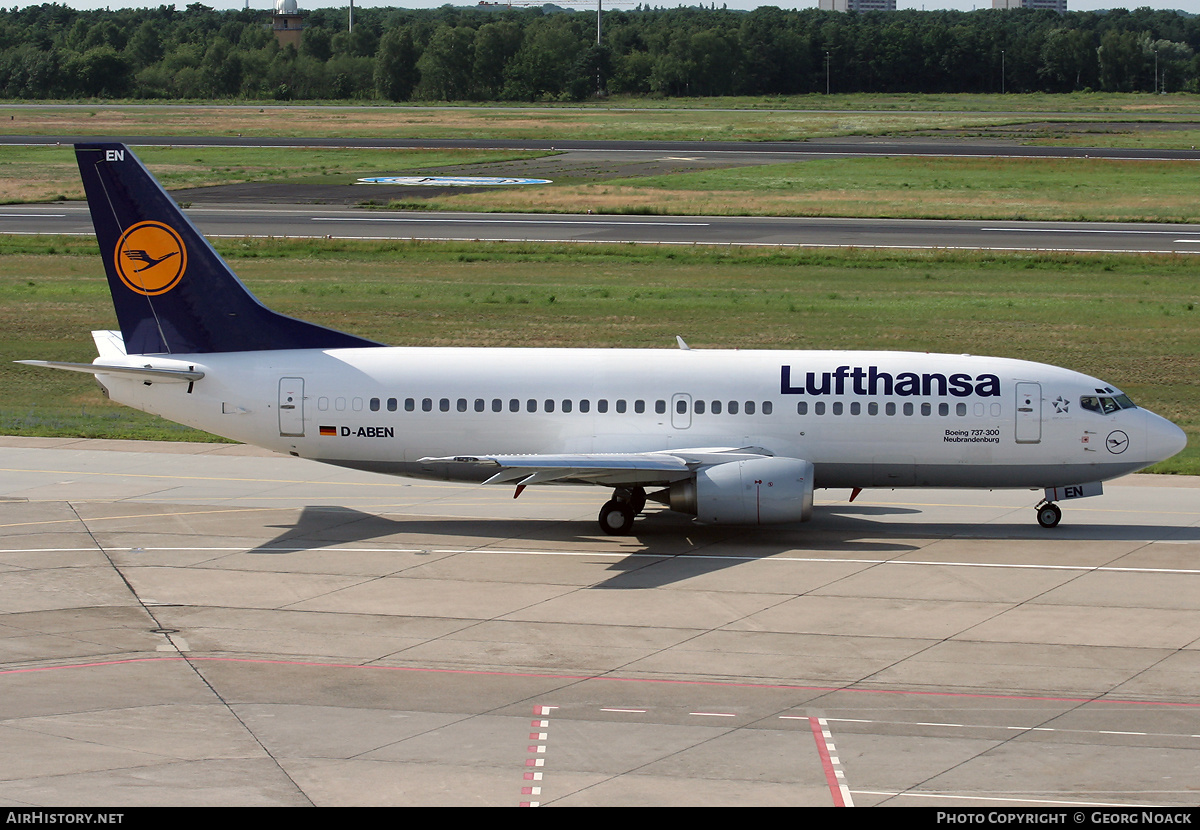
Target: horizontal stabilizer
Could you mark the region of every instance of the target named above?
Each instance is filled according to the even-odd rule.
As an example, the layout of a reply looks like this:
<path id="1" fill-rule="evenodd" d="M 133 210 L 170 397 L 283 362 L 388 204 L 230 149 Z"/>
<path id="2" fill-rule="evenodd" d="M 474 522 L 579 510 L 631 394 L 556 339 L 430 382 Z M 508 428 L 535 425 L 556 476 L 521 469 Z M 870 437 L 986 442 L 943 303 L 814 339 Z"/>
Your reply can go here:
<path id="1" fill-rule="evenodd" d="M 103 374 L 117 374 L 136 377 L 153 382 L 193 382 L 204 378 L 204 372 L 191 370 L 144 367 L 114 366 L 92 363 L 76 363 L 35 360 L 18 360 L 17 363 L 45 368 L 50 368 L 96 375 Z"/>

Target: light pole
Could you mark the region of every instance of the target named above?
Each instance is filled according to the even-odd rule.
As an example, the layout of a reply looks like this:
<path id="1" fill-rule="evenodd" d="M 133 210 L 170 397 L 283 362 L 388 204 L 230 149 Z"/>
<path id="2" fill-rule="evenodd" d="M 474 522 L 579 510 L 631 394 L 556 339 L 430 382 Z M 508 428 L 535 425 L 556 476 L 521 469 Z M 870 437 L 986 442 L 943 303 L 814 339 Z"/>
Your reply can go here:
<path id="1" fill-rule="evenodd" d="M 1157 94 L 1159 88 L 1158 83 L 1159 79 L 1158 74 L 1158 50 L 1156 49 L 1154 50 L 1155 60 L 1155 77 L 1154 94 Z"/>
<path id="2" fill-rule="evenodd" d="M 830 93 L 830 52 L 826 51 L 826 91 L 827 97 Z"/>
<path id="3" fill-rule="evenodd" d="M 1002 50 L 1002 71 L 1001 75 L 1002 83 L 1002 95 L 1006 93 L 1005 65 L 1005 50 Z"/>

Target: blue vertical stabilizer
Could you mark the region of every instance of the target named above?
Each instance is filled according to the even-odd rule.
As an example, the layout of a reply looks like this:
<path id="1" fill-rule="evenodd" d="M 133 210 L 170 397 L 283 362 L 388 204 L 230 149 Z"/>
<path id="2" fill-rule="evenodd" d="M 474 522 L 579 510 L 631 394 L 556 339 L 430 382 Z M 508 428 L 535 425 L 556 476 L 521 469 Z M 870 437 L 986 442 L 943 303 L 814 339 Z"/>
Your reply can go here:
<path id="1" fill-rule="evenodd" d="M 268 350 L 373 347 L 381 344 L 279 314 L 260 304 L 132 152 L 122 144 L 75 144 L 77 159 L 127 354 L 172 354 Z"/>

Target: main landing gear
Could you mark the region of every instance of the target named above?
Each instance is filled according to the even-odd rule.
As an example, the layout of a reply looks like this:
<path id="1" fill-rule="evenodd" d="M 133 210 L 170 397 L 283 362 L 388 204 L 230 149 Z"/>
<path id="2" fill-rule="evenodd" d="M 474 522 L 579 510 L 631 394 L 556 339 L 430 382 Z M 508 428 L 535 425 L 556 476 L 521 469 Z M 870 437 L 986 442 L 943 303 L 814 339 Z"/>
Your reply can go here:
<path id="1" fill-rule="evenodd" d="M 614 491 L 613 498 L 604 504 L 599 514 L 599 522 L 602 530 L 608 535 L 626 535 L 630 533 L 635 517 L 645 508 L 646 494 L 642 487 L 619 488 Z"/>
<path id="2" fill-rule="evenodd" d="M 1044 528 L 1055 528 L 1059 523 L 1062 516 L 1062 512 L 1058 505 L 1052 502 L 1043 502 L 1036 507 L 1037 522 Z"/>

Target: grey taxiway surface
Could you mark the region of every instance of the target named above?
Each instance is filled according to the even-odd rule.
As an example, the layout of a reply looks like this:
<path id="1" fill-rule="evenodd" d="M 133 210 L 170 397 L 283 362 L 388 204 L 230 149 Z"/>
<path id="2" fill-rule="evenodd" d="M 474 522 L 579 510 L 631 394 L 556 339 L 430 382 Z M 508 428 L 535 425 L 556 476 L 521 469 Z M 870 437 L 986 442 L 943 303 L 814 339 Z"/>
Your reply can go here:
<path id="1" fill-rule="evenodd" d="M 459 804 L 494 805 L 857 805 L 988 806 L 1196 805 L 1200 798 L 1200 481 L 1138 475 L 1109 485 L 1103 497 L 1066 503 L 1063 525 L 1050 532 L 1035 525 L 1031 492 L 867 491 L 851 504 L 843 491 L 821 492 L 812 523 L 759 530 L 702 528 L 675 514 L 650 512 L 625 539 L 602 536 L 594 522 L 603 494 L 587 488 L 531 488 L 516 502 L 510 490 L 376 477 L 235 446 L 0 438 L 0 803 L 11 806 Z"/>
<path id="2" fill-rule="evenodd" d="M 587 215 L 587 204 L 580 204 L 578 215 L 501 214 L 375 211 L 352 208 L 360 202 L 419 201 L 441 191 L 462 189 L 418 186 L 286 183 L 267 182 L 172 191 L 204 234 L 216 237 L 321 237 L 340 238 L 732 245 L 1034 251 L 1093 251 L 1151 253 L 1200 253 L 1200 225 L 1060 222 L 900 220 L 787 217 L 709 217 Z M 0 144 L 64 144 L 92 141 L 121 141 L 134 146 L 152 145 L 440 148 L 554 150 L 556 154 L 526 161 L 441 169 L 442 174 L 586 179 L 590 180 L 700 169 L 777 164 L 828 157 L 879 156 L 1030 157 L 1200 160 L 1200 150 L 1029 147 L 1010 140 L 882 139 L 842 138 L 792 142 L 663 142 L 573 141 L 569 143 L 527 140 L 309 139 L 216 136 L 198 137 L 128 136 L 107 138 L 87 137 L 0 136 Z M 0 207 L 0 233 L 92 234 L 92 226 L 84 204 Z M 397 170 L 362 170 L 363 177 L 397 174 Z"/>
<path id="3" fill-rule="evenodd" d="M 619 243 L 632 242 L 671 245 L 715 245 L 1036 251 L 1079 251 L 1200 254 L 1200 226 L 1118 223 L 903 220 L 774 217 L 720 217 L 506 214 L 369 211 L 343 205 L 207 204 L 191 206 L 187 214 L 207 237 L 274 237 Z M 92 235 L 93 231 L 87 208 L 81 204 L 68 203 L 49 206 L 11 206 L 0 208 L 0 233 Z"/>

